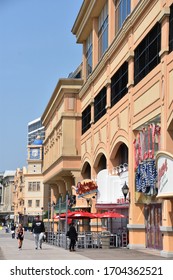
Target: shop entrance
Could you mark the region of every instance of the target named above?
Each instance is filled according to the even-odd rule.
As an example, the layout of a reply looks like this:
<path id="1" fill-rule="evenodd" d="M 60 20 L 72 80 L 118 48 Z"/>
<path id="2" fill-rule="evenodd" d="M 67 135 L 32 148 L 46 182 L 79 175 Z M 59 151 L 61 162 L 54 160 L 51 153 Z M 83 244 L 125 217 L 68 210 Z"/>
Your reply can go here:
<path id="1" fill-rule="evenodd" d="M 161 250 L 163 249 L 162 239 L 162 235 L 160 231 L 160 226 L 162 222 L 162 213 L 161 204 L 153 204 L 145 206 L 146 222 L 146 247 L 149 248 Z"/>

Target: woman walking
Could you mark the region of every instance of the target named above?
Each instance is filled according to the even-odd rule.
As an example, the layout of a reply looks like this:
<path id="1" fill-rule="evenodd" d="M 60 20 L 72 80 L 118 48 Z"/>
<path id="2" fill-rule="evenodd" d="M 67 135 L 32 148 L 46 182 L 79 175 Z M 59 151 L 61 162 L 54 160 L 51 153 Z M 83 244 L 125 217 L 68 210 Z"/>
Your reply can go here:
<path id="1" fill-rule="evenodd" d="M 24 236 L 24 229 L 22 225 L 23 224 L 19 224 L 17 230 L 17 234 L 18 244 L 18 248 L 19 250 L 22 249 L 23 242 Z"/>
<path id="2" fill-rule="evenodd" d="M 70 240 L 69 251 L 72 252 L 70 251 L 75 251 L 74 247 L 75 247 L 78 235 L 73 223 L 72 223 L 69 230 L 66 235 L 67 236 L 68 236 Z"/>

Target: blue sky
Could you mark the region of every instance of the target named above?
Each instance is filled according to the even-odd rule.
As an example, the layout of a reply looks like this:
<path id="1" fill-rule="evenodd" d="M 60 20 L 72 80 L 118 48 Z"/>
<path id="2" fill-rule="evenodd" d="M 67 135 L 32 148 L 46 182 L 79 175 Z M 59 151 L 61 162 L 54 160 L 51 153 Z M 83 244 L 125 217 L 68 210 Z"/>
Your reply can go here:
<path id="1" fill-rule="evenodd" d="M 27 123 L 41 116 L 48 102 L 59 79 L 67 77 L 70 72 L 74 71 L 81 62 L 82 58 L 82 46 L 76 43 L 76 38 L 71 32 L 74 23 L 77 15 L 82 4 L 83 0 L 0 0 L 0 171 L 11 170 L 15 170 L 27 165 L 26 161 L 27 153 Z"/>

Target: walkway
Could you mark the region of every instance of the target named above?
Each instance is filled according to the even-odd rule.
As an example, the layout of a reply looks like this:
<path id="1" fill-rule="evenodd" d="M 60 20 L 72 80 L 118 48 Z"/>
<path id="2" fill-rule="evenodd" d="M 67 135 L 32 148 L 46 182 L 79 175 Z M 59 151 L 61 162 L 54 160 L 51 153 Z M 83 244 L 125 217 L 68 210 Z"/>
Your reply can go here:
<path id="1" fill-rule="evenodd" d="M 11 238 L 11 233 L 5 233 L 2 229 L 0 232 L 0 260 L 72 260 L 70 259 L 77 260 L 136 260 L 164 260 L 173 259 L 173 258 L 167 258 L 161 257 L 159 252 L 154 250 L 130 250 L 126 248 L 101 249 L 78 249 L 74 252 L 70 252 L 62 248 L 50 245 L 46 243 L 43 243 L 43 249 L 35 250 L 34 242 L 34 238 L 30 232 L 26 232 L 22 250 L 18 250 L 17 244 L 17 240 Z"/>

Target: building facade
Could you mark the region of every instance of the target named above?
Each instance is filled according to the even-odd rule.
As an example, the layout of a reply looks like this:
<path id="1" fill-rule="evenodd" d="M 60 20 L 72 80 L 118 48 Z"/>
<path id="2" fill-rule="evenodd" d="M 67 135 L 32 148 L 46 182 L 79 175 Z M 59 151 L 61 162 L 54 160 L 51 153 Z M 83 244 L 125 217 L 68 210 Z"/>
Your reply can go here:
<path id="1" fill-rule="evenodd" d="M 45 211 L 46 213 L 47 209 L 47 195 L 46 188 L 44 191 L 43 178 L 42 170 L 43 162 L 43 141 L 40 136 L 37 136 L 33 142 L 32 144 L 27 146 L 28 150 L 27 163 L 27 171 L 25 175 L 24 173 L 25 187 L 25 214 L 27 217 L 27 222 L 29 227 L 30 227 L 33 220 L 36 215 L 43 217 Z"/>
<path id="2" fill-rule="evenodd" d="M 71 187 L 76 184 L 80 175 L 80 135 L 81 127 L 80 102 L 78 94 L 83 82 L 80 78 L 73 78 L 71 75 L 71 78 L 63 79 L 59 80 L 54 91 L 44 112 L 41 119 L 45 129 L 45 139 L 43 145 L 44 152 L 43 169 L 44 187 L 49 193 L 49 197 L 48 199 L 50 207 L 53 205 L 57 205 L 60 197 L 61 197 L 61 201 L 65 201 L 67 193 L 71 194 Z M 55 209 L 52 209 L 50 218 L 53 218 Z M 65 208 L 60 210 L 65 211 Z"/>
<path id="3" fill-rule="evenodd" d="M 14 181 L 14 196 L 13 200 L 14 208 L 14 222 L 17 224 L 22 223 L 24 227 L 29 228 L 31 227 L 33 221 L 35 216 L 39 215 L 42 219 L 45 214 L 48 208 L 48 196 L 47 191 L 44 187 L 43 182 L 42 168 L 43 156 L 43 147 L 42 149 L 43 140 L 38 135 L 31 145 L 26 146 L 28 150 L 27 163 L 27 168 L 23 166 L 23 169 L 18 168 L 16 171 Z"/>
<path id="4" fill-rule="evenodd" d="M 0 178 L 0 223 L 6 225 L 10 225 L 10 224 L 14 219 L 14 207 L 13 203 L 14 187 L 14 181 L 15 171 L 10 170 L 6 170 L 6 171 L 1 173 Z"/>
<path id="5" fill-rule="evenodd" d="M 14 223 L 17 224 L 21 223 L 25 226 L 26 225 L 25 216 L 26 215 L 25 210 L 25 187 L 24 174 L 26 174 L 26 169 L 24 166 L 23 169 L 17 168 L 15 173 L 14 180 L 14 193 L 13 197 L 14 213 Z"/>
<path id="6" fill-rule="evenodd" d="M 107 170 L 107 176 L 115 176 L 117 182 L 115 183 L 114 202 L 104 199 L 99 201 L 98 209 L 112 208 L 118 211 L 128 211 L 129 217 L 127 227 L 129 234 L 129 248 L 147 248 L 159 249 L 162 256 L 173 256 L 173 218 L 172 207 L 173 188 L 166 195 L 158 194 L 158 172 L 157 155 L 161 152 L 168 152 L 171 157 L 173 153 L 172 137 L 173 109 L 172 79 L 173 67 L 173 1 L 167 0 L 155 0 L 151 1 L 143 0 L 112 0 L 92 1 L 84 0 L 72 29 L 73 34 L 77 37 L 77 43 L 83 44 L 83 77 L 84 83 L 79 92 L 79 96 L 81 103 L 82 125 L 81 138 L 81 178 L 96 178 L 101 171 Z M 128 205 L 121 197 L 117 198 L 116 193 L 120 193 L 124 183 L 128 181 L 129 192 Z M 105 197 L 110 187 L 108 182 L 104 189 L 101 187 Z M 129 171 L 124 173 L 127 166 Z"/>

